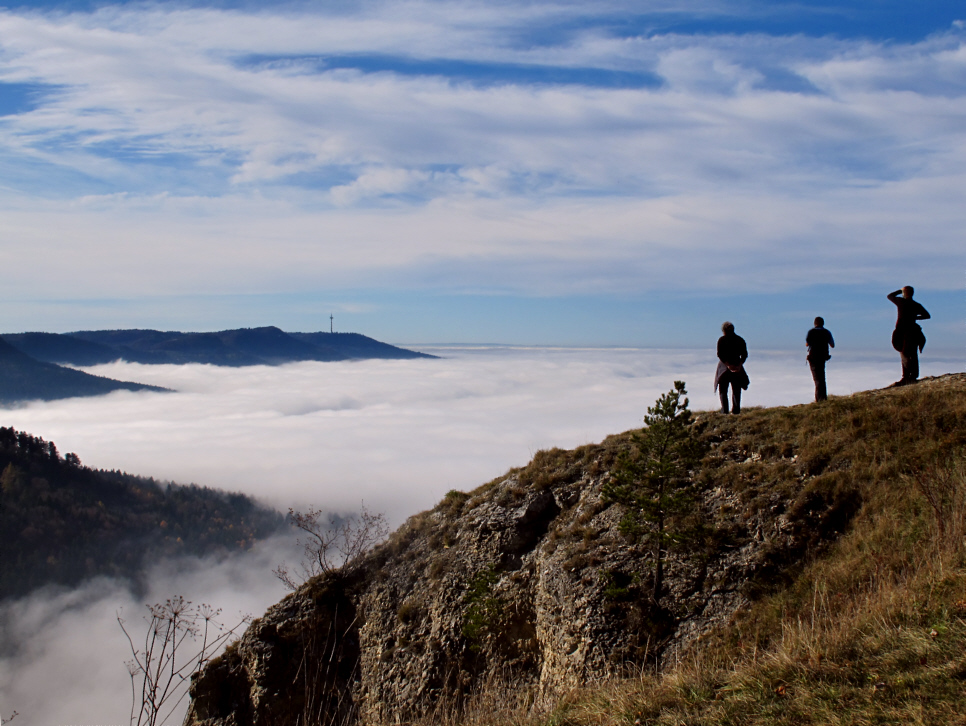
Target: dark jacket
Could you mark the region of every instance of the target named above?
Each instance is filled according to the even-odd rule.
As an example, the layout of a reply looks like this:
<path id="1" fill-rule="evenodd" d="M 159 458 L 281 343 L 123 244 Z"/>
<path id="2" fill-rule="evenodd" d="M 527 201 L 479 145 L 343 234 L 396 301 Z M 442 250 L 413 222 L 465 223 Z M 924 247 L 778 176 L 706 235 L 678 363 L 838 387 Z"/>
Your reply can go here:
<path id="1" fill-rule="evenodd" d="M 926 343 L 926 339 L 918 320 L 930 319 L 930 314 L 921 304 L 914 300 L 901 297 L 901 290 L 888 294 L 887 298 L 897 306 L 897 317 L 896 326 L 892 336 L 892 345 L 896 351 L 910 353 L 916 349 L 922 351 Z"/>
<path id="2" fill-rule="evenodd" d="M 806 338 L 806 342 L 808 349 L 807 360 L 811 361 L 822 362 L 829 360 L 830 356 L 829 347 L 834 348 L 835 346 L 832 334 L 826 328 L 817 326 L 808 331 Z"/>
<path id="3" fill-rule="evenodd" d="M 901 291 L 896 291 L 887 296 L 897 307 L 897 315 L 896 328 L 908 326 L 909 327 L 915 326 L 918 320 L 930 319 L 930 315 L 922 305 L 916 301 L 911 299 L 907 299 L 901 296 Z"/>
<path id="4" fill-rule="evenodd" d="M 745 340 L 736 334 L 732 332 L 721 336 L 717 344 L 717 356 L 719 360 L 715 376 L 714 391 L 718 388 L 722 380 L 727 376 L 729 382 L 739 386 L 743 389 L 747 389 L 750 382 L 743 366 L 748 357 L 748 352 Z M 734 372 L 731 368 L 737 368 Z"/>

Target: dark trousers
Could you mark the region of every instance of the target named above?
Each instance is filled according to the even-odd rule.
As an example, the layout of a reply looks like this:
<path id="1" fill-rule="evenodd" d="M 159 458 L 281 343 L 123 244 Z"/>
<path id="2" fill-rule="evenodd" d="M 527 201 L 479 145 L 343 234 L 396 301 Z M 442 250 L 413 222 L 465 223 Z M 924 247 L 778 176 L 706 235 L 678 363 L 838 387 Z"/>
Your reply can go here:
<path id="1" fill-rule="evenodd" d="M 910 324 L 901 327 L 897 326 L 892 337 L 892 345 L 900 354 L 902 366 L 902 374 L 901 383 L 911 383 L 917 381 L 919 376 L 919 362 L 918 357 L 920 346 L 925 345 L 925 338 L 918 324 Z"/>
<path id="2" fill-rule="evenodd" d="M 741 391 L 742 391 L 740 384 L 732 380 L 733 373 L 729 372 L 724 374 L 720 380 L 719 387 L 719 395 L 722 413 L 729 413 L 728 391 L 731 387 L 731 413 L 736 414 L 740 412 Z"/>
<path id="3" fill-rule="evenodd" d="M 916 345 L 907 343 L 903 348 L 900 354 L 902 366 L 902 381 L 909 382 L 913 382 L 917 380 L 919 376 L 919 370 L 918 349 Z"/>
<path id="4" fill-rule="evenodd" d="M 815 402 L 827 400 L 826 372 L 825 371 L 826 361 L 808 360 L 815 386 Z"/>

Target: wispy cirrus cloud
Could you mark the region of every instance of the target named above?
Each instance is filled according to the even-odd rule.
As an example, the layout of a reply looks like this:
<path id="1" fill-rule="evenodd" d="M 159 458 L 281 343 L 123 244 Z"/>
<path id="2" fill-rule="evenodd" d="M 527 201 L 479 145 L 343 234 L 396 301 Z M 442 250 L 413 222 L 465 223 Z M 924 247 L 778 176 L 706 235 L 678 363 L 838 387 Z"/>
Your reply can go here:
<path id="1" fill-rule="evenodd" d="M 0 16 L 0 81 L 20 93 L 0 121 L 2 231 L 10 241 L 2 282 L 12 298 L 53 292 L 79 298 L 136 291 L 154 295 L 265 293 L 336 286 L 466 288 L 540 295 L 681 290 L 683 284 L 724 293 L 738 282 L 760 292 L 808 285 L 819 279 L 834 284 L 878 284 L 914 270 L 946 290 L 958 286 L 961 249 L 962 207 L 949 192 L 965 184 L 966 56 L 963 28 L 945 25 L 928 36 L 902 42 L 772 29 L 776 17 L 857 13 L 811 4 L 768 11 L 738 3 L 650 4 L 642 10 L 625 4 L 380 2 L 321 9 L 298 5 L 276 7 L 105 6 L 93 12 L 4 11 Z M 722 22 L 685 33 L 689 22 Z"/>
<path id="2" fill-rule="evenodd" d="M 668 192 L 717 182 L 713 166 L 737 178 L 802 174 L 801 157 L 814 158 L 816 181 L 831 184 L 830 172 L 865 179 L 890 178 L 889 167 L 929 156 L 928 149 L 908 147 L 909 135 L 947 141 L 962 115 L 963 65 L 962 38 L 953 34 L 905 46 L 754 35 L 621 37 L 592 28 L 541 46 L 514 47 L 501 33 L 518 23 L 539 22 L 559 7 L 525 5 L 519 13 L 482 5 L 475 13 L 457 3 L 449 13 L 433 14 L 440 6 L 402 3 L 377 6 L 381 12 L 350 16 L 199 10 L 133 12 L 121 9 L 80 16 L 4 16 L 0 26 L 7 58 L 3 75 L 10 81 L 41 83 L 58 89 L 41 107 L 5 120 L 9 145 L 61 164 L 89 158 L 93 171 L 108 160 L 123 168 L 133 156 L 146 163 L 167 158 L 220 169 L 224 181 L 253 184 L 282 179 L 298 187 L 341 187 L 344 178 L 369 174 L 371 165 L 427 170 L 438 166 L 468 171 L 497 165 L 517 171 L 516 179 L 553 177 L 555 192 Z M 652 81 L 636 88 L 599 87 L 590 74 L 559 83 L 531 79 L 526 67 L 564 74 L 578 69 L 646 73 Z M 463 72 L 451 78 L 445 62 L 478 62 L 481 85 Z M 413 73 L 408 63 L 423 57 L 438 61 Z M 856 154 L 842 156 L 842 145 L 864 140 Z M 877 167 L 859 155 L 863 147 L 882 159 Z M 367 59 L 381 53 L 383 64 L 369 72 Z M 274 62 L 250 63 L 251 55 L 272 55 Z M 523 185 L 528 193 L 544 191 L 537 182 Z M 910 93 L 897 108 L 895 93 Z M 582 21 L 595 21 L 594 13 L 584 11 Z"/>

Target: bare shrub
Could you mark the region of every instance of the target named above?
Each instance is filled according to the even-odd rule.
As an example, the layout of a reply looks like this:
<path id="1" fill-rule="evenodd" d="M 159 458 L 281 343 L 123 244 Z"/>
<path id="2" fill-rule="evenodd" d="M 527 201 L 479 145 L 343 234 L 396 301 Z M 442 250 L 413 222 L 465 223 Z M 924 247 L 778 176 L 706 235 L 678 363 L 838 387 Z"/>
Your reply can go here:
<path id="1" fill-rule="evenodd" d="M 304 512 L 290 508 L 288 514 L 289 520 L 302 533 L 297 542 L 303 549 L 302 561 L 291 569 L 284 561 L 272 571 L 290 590 L 295 590 L 304 582 L 318 575 L 345 572 L 367 552 L 386 538 L 390 530 L 384 514 L 370 512 L 363 503 L 358 514 L 342 517 L 311 508 Z"/>
<path id="2" fill-rule="evenodd" d="M 161 604 L 147 605 L 149 612 L 143 646 L 137 646 L 122 617 L 118 615 L 117 620 L 129 643 L 133 658 L 126 662 L 131 680 L 132 698 L 130 723 L 139 726 L 159 726 L 167 722 L 187 696 L 191 675 L 205 666 L 251 617 L 245 616 L 233 627 L 227 628 L 218 621 L 221 611 L 205 604 L 195 606 L 180 595 Z"/>

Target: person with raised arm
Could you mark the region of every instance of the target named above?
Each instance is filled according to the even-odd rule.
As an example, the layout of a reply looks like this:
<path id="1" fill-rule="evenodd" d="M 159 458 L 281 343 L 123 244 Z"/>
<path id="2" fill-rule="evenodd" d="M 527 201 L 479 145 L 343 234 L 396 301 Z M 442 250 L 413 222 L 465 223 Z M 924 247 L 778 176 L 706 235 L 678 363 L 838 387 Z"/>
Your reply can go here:
<path id="1" fill-rule="evenodd" d="M 902 378 L 892 386 L 901 386 L 917 382 L 919 375 L 919 364 L 918 355 L 925 347 L 926 339 L 918 320 L 930 319 L 930 315 L 922 305 L 913 299 L 914 290 L 913 286 L 905 286 L 899 290 L 890 293 L 886 296 L 897 308 L 897 321 L 892 337 L 892 345 L 900 354 L 902 369 Z"/>

